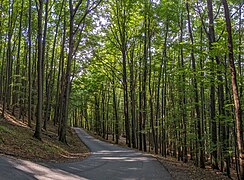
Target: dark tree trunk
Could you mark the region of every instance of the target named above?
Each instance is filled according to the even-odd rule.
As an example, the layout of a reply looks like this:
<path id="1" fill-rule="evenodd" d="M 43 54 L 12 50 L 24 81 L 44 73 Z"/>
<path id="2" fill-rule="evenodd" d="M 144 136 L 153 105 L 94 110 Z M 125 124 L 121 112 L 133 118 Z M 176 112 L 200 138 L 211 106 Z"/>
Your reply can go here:
<path id="1" fill-rule="evenodd" d="M 21 46 L 22 24 L 23 9 L 24 1 L 22 0 L 21 5 L 20 20 L 18 36 L 18 45 L 17 56 L 15 72 L 16 79 L 13 80 L 15 81 L 13 81 L 15 85 L 14 84 L 13 99 L 12 97 L 13 105 L 12 113 L 15 117 L 15 110 L 19 103 L 19 92 L 20 86 L 19 88 L 20 77 L 19 79 L 20 73 L 20 54 Z"/>
<path id="2" fill-rule="evenodd" d="M 113 106 L 114 110 L 115 124 L 115 141 L 117 145 L 119 141 L 119 123 L 118 116 L 117 105 L 116 94 L 116 90 L 115 92 L 116 87 L 114 86 L 116 86 L 114 82 L 114 78 L 112 81 L 113 97 Z"/>
<path id="3" fill-rule="evenodd" d="M 130 67 L 130 90 L 131 106 L 131 122 L 132 128 L 131 126 L 132 134 L 132 147 L 135 148 L 136 148 L 136 132 L 135 134 L 136 129 L 135 125 L 136 115 L 136 110 L 135 93 L 135 87 L 134 66 L 135 66 L 134 59 L 134 49 L 135 44 L 133 44 L 133 47 L 131 51 L 129 67 Z"/>
<path id="4" fill-rule="evenodd" d="M 197 153 L 199 150 L 200 154 L 200 166 L 201 168 L 205 168 L 204 159 L 203 144 L 202 135 L 201 124 L 200 113 L 199 100 L 198 85 L 196 77 L 197 75 L 196 69 L 196 65 L 194 51 L 193 47 L 194 43 L 194 41 L 192 31 L 190 16 L 189 9 L 189 5 L 187 0 L 186 3 L 187 14 L 188 24 L 188 29 L 190 37 L 192 47 L 191 52 L 192 67 L 194 74 L 193 80 L 194 92 L 195 96 L 194 98 L 195 104 L 196 118 L 197 126 L 198 140 L 197 145 L 199 142 L 199 149 L 196 149 Z"/>
<path id="5" fill-rule="evenodd" d="M 154 125 L 154 116 L 153 95 L 153 91 L 151 82 L 152 78 L 152 61 L 151 44 L 151 39 L 152 37 L 150 27 L 151 26 L 150 22 L 150 18 L 148 18 L 148 42 L 149 58 L 149 73 L 148 82 L 150 98 L 149 102 L 150 104 L 150 124 L 152 131 L 152 135 L 154 147 L 155 154 L 158 154 L 158 144 L 156 135 Z"/>
<path id="6" fill-rule="evenodd" d="M 32 118 L 32 79 L 31 74 L 32 68 L 31 70 L 32 62 L 31 64 L 32 58 L 31 59 L 32 47 L 32 23 L 31 25 L 32 19 L 32 2 L 33 1 L 29 0 L 29 10 L 28 27 L 28 42 L 29 40 L 28 49 L 28 80 L 28 111 L 28 126 L 30 127 L 32 126 L 31 122 Z"/>
<path id="7" fill-rule="evenodd" d="M 12 68 L 11 70 L 12 59 L 11 50 L 12 44 L 13 26 L 13 18 L 12 20 L 13 12 L 13 8 L 14 2 L 9 2 L 8 17 L 8 26 L 7 41 L 7 45 L 6 62 L 6 67 L 5 71 L 6 74 L 4 86 L 3 101 L 2 115 L 4 118 L 5 114 L 6 108 L 8 108 L 10 104 L 10 90 L 11 74 Z"/>
<path id="8" fill-rule="evenodd" d="M 54 125 L 55 125 L 60 122 L 60 111 L 62 106 L 61 95 L 62 86 L 64 70 L 64 51 L 65 47 L 66 31 L 66 20 L 64 17 L 63 27 L 63 32 L 62 43 L 60 56 L 58 72 L 57 77 L 57 85 L 55 98 L 55 102 L 54 119 Z M 65 17 L 66 12 L 64 7 L 64 15 Z"/>
<path id="9" fill-rule="evenodd" d="M 211 78 L 210 97 L 210 116 L 212 129 L 211 130 L 213 149 L 211 154 L 213 159 L 212 166 L 215 169 L 219 169 L 218 164 L 217 144 L 217 126 L 215 110 L 215 88 L 214 79 L 215 75 L 213 67 L 211 70 Z M 208 35 L 209 41 L 209 48 L 210 52 L 213 48 L 212 45 L 213 47 L 212 43 L 215 42 L 214 22 L 212 21 L 214 20 L 213 13 L 212 0 L 207 0 L 208 11 L 209 25 L 209 31 Z M 212 57 L 210 57 L 212 63 L 214 64 L 214 58 Z"/>
<path id="10" fill-rule="evenodd" d="M 38 15 L 38 61 L 37 65 L 38 75 L 38 96 L 37 109 L 36 126 L 35 130 L 34 137 L 40 140 L 41 140 L 41 126 L 42 116 L 43 94 L 43 70 L 44 72 L 43 66 L 43 62 L 42 55 L 43 51 L 42 50 L 43 46 L 42 41 L 43 36 L 42 35 L 42 21 L 43 5 L 43 1 L 41 0 L 39 0 Z"/>

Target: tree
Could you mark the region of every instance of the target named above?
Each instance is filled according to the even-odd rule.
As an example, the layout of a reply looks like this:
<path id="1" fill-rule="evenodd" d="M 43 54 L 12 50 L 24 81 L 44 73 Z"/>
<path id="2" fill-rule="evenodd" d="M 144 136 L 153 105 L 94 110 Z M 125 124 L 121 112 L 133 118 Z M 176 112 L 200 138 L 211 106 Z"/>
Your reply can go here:
<path id="1" fill-rule="evenodd" d="M 42 109 L 43 111 L 42 105 L 43 107 L 43 75 L 44 71 L 43 64 L 43 54 L 42 56 L 43 50 L 43 43 L 42 45 L 43 37 L 43 32 L 42 27 L 43 17 L 42 19 L 43 11 L 43 1 L 41 0 L 37 1 L 39 2 L 38 5 L 36 5 L 38 12 L 38 33 L 37 37 L 38 41 L 38 61 L 37 65 L 38 77 L 38 99 L 37 108 L 36 125 L 35 130 L 34 137 L 40 140 L 41 140 L 41 125 L 43 114 Z"/>
<path id="2" fill-rule="evenodd" d="M 226 27 L 228 35 L 228 47 L 229 53 L 228 51 L 229 59 L 229 63 L 231 74 L 232 90 L 234 102 L 235 111 L 236 127 L 236 139 L 238 147 L 239 157 L 240 174 L 239 177 L 240 179 L 244 179 L 244 154 L 243 135 L 243 129 L 241 117 L 241 107 L 238 90 L 236 72 L 234 60 L 233 44 L 232 37 L 232 29 L 230 16 L 228 4 L 226 0 L 222 0 L 223 5 L 224 7 L 224 11 L 226 22 Z"/>
<path id="3" fill-rule="evenodd" d="M 29 83 L 28 91 L 28 125 L 29 127 L 33 126 L 31 124 L 32 112 L 31 114 L 32 108 L 32 86 L 31 69 L 32 71 L 31 67 L 32 63 L 31 64 L 32 57 L 31 59 L 32 53 L 32 27 L 31 23 L 32 19 L 32 8 L 31 10 L 32 5 L 32 1 L 30 0 L 29 1 L 29 12 L 28 16 L 29 14 L 28 23 L 28 43 L 29 41 L 28 48 L 29 53 L 28 56 L 28 85 Z"/>
<path id="4" fill-rule="evenodd" d="M 193 82 L 194 90 L 195 98 L 194 96 L 195 104 L 196 120 L 197 126 L 197 130 L 198 136 L 196 144 L 200 143 L 199 144 L 199 149 L 196 149 L 197 155 L 199 150 L 200 154 L 200 166 L 201 168 L 205 168 L 204 159 L 203 144 L 202 137 L 201 124 L 200 115 L 199 98 L 198 85 L 196 77 L 196 64 L 194 51 L 193 47 L 191 50 L 191 57 L 193 73 Z M 186 1 L 186 5 L 188 22 L 188 29 L 192 47 L 194 46 L 194 41 L 192 31 L 190 16 L 189 9 L 189 5 L 188 1 Z M 198 165 L 198 157 L 196 157 L 196 161 Z"/>
<path id="5" fill-rule="evenodd" d="M 100 4 L 101 0 L 97 2 L 96 1 L 92 3 L 88 0 L 83 11 L 84 11 L 80 18 L 76 27 L 74 27 L 75 19 L 77 13 L 82 4 L 82 0 L 78 1 L 75 7 L 73 5 L 73 1 L 69 0 L 69 11 L 70 15 L 69 24 L 69 48 L 68 57 L 65 75 L 63 84 L 63 88 L 61 92 L 62 102 L 61 112 L 62 112 L 60 124 L 60 129 L 59 140 L 62 142 L 67 143 L 66 140 L 66 128 L 68 116 L 68 102 L 70 93 L 71 85 L 71 67 L 73 59 L 75 55 L 75 43 L 74 39 L 77 34 L 78 33 L 82 33 L 83 29 L 85 25 L 85 19 L 88 14 L 92 11 Z M 77 44 L 81 43 L 78 40 Z"/>

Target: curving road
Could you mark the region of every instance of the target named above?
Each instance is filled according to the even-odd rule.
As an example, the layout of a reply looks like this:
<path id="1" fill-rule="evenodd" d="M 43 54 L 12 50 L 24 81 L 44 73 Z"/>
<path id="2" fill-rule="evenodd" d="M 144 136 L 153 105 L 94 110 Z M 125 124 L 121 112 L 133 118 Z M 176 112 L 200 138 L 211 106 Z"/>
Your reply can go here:
<path id="1" fill-rule="evenodd" d="M 83 130 L 79 128 L 74 128 L 80 138 L 90 149 L 92 153 L 89 157 L 81 161 L 76 162 L 53 164 L 55 163 L 34 163 L 29 161 L 9 158 L 5 157 L 0 157 L 0 180 L 25 180 L 29 179 L 52 180 L 84 180 L 88 179 L 97 180 L 148 180 L 158 179 L 167 180 L 172 179 L 170 175 L 157 160 L 149 156 L 131 149 L 117 146 L 95 139 L 89 135 Z"/>

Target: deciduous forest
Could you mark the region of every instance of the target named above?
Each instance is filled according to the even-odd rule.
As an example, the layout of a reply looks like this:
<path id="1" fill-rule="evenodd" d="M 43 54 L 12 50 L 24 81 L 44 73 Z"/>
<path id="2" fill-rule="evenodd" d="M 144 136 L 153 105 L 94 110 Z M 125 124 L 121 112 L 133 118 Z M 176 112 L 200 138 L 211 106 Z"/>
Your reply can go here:
<path id="1" fill-rule="evenodd" d="M 116 144 L 124 137 L 128 146 L 147 152 L 152 151 L 165 157 L 172 156 L 183 162 L 193 161 L 195 165 L 204 168 L 208 164 L 214 169 L 218 169 L 230 176 L 230 170 L 236 171 L 239 179 L 244 179 L 244 150 L 243 131 L 244 107 L 240 106 L 244 103 L 243 89 L 244 85 L 244 4 L 242 0 L 169 0 L 30 0 L 0 0 L 0 93 L 1 113 L 3 117 L 9 112 L 23 121 L 27 121 L 29 126 L 35 126 L 34 137 L 41 140 L 43 131 L 47 129 L 47 122 L 52 122 L 53 126 L 58 126 L 58 134 L 60 142 L 67 143 L 66 130 L 68 126 L 77 126 L 96 133 L 106 139 L 111 135 Z"/>

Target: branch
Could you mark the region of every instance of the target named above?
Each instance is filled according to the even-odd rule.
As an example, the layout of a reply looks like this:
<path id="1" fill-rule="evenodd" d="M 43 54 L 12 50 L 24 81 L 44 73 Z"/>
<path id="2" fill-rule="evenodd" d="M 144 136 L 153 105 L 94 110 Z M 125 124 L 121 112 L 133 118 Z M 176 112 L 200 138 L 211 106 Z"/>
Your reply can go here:
<path id="1" fill-rule="evenodd" d="M 98 8 L 96 7 L 100 4 L 102 0 L 101 0 L 94 6 L 95 3 L 94 3 L 90 6 L 94 8 L 89 9 L 90 0 L 88 0 L 87 3 L 86 7 L 86 11 L 85 13 L 79 22 L 77 27 L 74 32 L 75 35 L 78 31 L 82 23 L 82 26 L 80 30 L 80 35 L 83 31 L 85 26 L 85 19 L 88 14 L 96 8 Z M 81 38 L 83 37 L 80 36 L 74 52 L 72 56 L 76 56 L 75 55 L 78 49 L 79 43 L 81 42 Z"/>
<path id="2" fill-rule="evenodd" d="M 74 32 L 74 34 L 76 34 L 80 27 L 82 23 L 83 22 L 90 11 L 88 10 L 87 9 L 85 13 L 79 22 L 77 27 Z"/>
<path id="3" fill-rule="evenodd" d="M 113 74 L 116 78 L 116 80 L 117 78 L 119 82 L 121 82 L 121 78 L 119 77 L 117 72 L 120 71 L 113 66 L 107 63 L 104 63 L 104 62 L 95 52 L 94 55 L 99 61 L 99 62 L 103 64 L 105 68 L 107 67 L 111 72 L 112 70 L 112 76 Z M 106 57 L 105 59 L 107 59 Z"/>
<path id="4" fill-rule="evenodd" d="M 82 38 L 82 36 L 80 36 L 77 43 L 74 51 L 72 56 L 74 57 L 77 51 Z M 85 26 L 85 20 L 83 24 L 83 25 L 80 31 L 80 35 L 83 31 Z"/>
<path id="5" fill-rule="evenodd" d="M 80 0 L 76 6 L 73 12 L 73 15 L 72 16 L 74 17 L 78 10 L 78 9 L 82 3 L 82 0 Z"/>
<path id="6" fill-rule="evenodd" d="M 203 27 L 206 34 L 207 34 L 207 35 L 209 39 L 209 32 L 208 32 L 204 22 L 203 19 L 200 8 L 199 9 L 198 1 L 197 3 L 197 11 L 199 14 L 202 24 Z"/>
<path id="7" fill-rule="evenodd" d="M 240 7 L 230 16 L 232 17 L 241 9 L 244 4 L 244 3 L 240 5 Z M 225 31 L 225 27 L 224 27 L 219 37 L 216 42 L 218 42 L 221 38 L 223 34 Z"/>
<path id="8" fill-rule="evenodd" d="M 35 0 L 37 11 L 38 12 L 39 11 L 38 4 L 37 0 Z"/>
<path id="9" fill-rule="evenodd" d="M 244 4 L 244 3 L 240 5 L 240 7 L 230 16 L 232 17 L 241 9 Z"/>
<path id="10" fill-rule="evenodd" d="M 216 19 L 219 14 L 220 10 L 221 4 L 220 4 L 217 12 L 214 18 L 214 21 Z"/>
<path id="11" fill-rule="evenodd" d="M 109 29 L 111 30 L 113 37 L 114 35 L 114 38 L 117 42 L 119 45 L 119 50 L 122 46 L 122 44 L 119 39 L 119 36 L 114 25 L 112 23 L 111 26 L 114 26 Z M 116 31 L 113 30 L 114 28 L 115 30 Z M 110 39 L 110 38 L 109 37 L 109 39 Z M 115 43 L 114 42 L 114 44 L 115 44 Z"/>
<path id="12" fill-rule="evenodd" d="M 87 15 L 95 9 L 96 9 L 101 2 L 103 0 L 99 0 L 99 1 L 95 6 L 94 4 L 96 3 L 93 3 L 90 7 L 89 9 L 90 0 L 87 0 L 86 9 L 85 13 L 84 14 L 80 20 L 77 27 L 74 32 L 74 34 L 76 34 L 83 21 L 84 21 Z M 74 15 L 77 13 L 75 12 L 72 14 Z M 75 11 L 77 11 L 76 8 Z M 79 0 L 81 1 L 83 0 Z"/>

